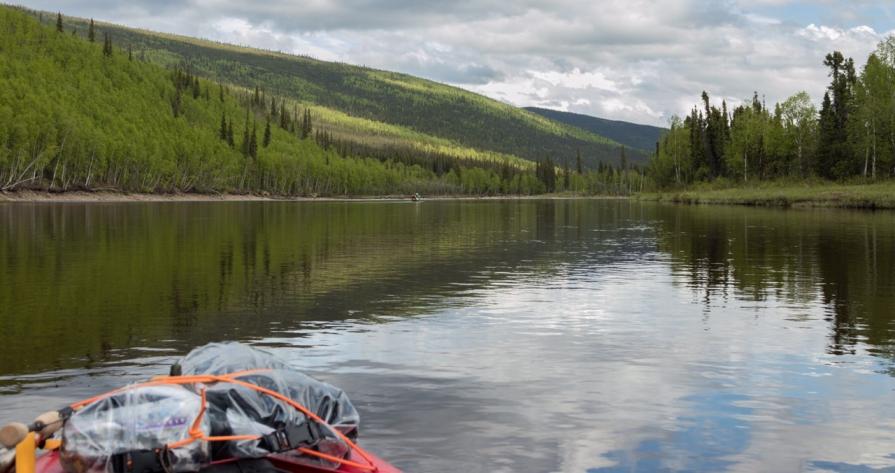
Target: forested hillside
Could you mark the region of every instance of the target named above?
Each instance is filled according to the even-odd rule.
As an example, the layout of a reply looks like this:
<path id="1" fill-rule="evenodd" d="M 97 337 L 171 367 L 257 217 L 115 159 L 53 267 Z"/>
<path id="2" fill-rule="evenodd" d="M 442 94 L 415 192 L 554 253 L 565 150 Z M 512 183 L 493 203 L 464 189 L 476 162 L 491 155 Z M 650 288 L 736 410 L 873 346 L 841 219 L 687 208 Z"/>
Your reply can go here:
<path id="1" fill-rule="evenodd" d="M 526 107 L 527 110 L 555 121 L 567 124 L 608 138 L 628 147 L 646 154 L 650 154 L 654 152 L 656 144 L 667 130 L 659 127 L 606 119 L 580 114 L 533 107 Z"/>
<path id="2" fill-rule="evenodd" d="M 700 181 L 725 180 L 742 183 L 782 178 L 800 180 L 811 178 L 845 181 L 870 181 L 895 177 L 895 36 L 880 43 L 861 70 L 857 69 L 854 60 L 836 51 L 827 55 L 824 64 L 828 68 L 831 81 L 819 111 L 807 93 L 800 92 L 771 108 L 756 95 L 748 102 L 729 110 L 725 102 L 719 107 L 711 104 L 708 94 L 703 92 L 702 103 L 683 119 L 675 119 L 669 132 L 663 139 L 651 167 L 653 178 L 664 187 L 680 186 Z"/>
<path id="3" fill-rule="evenodd" d="M 407 193 L 527 194 L 565 190 L 598 193 L 625 193 L 633 190 L 639 170 L 598 165 L 599 171 L 590 171 L 573 158 L 564 168 L 547 159 L 537 165 L 516 158 L 464 148 L 452 142 L 391 125 L 370 122 L 295 101 L 290 97 L 209 80 L 184 63 L 164 67 L 144 60 L 131 48 L 119 46 L 112 31 L 90 23 L 85 31 L 68 29 L 61 14 L 45 19 L 15 7 L 0 7 L 0 190 L 31 188 L 58 191 L 77 189 L 108 189 L 149 192 L 251 192 L 284 195 L 373 195 Z M 416 143 L 417 148 L 379 147 L 370 137 L 385 141 L 404 139 Z M 318 124 L 328 119 L 330 129 Z M 351 140 L 361 134 L 361 142 Z"/>
<path id="4" fill-rule="evenodd" d="M 619 164 L 618 142 L 461 89 L 402 74 L 269 51 L 224 44 L 193 38 L 152 32 L 103 23 L 101 27 L 112 34 L 117 45 L 133 51 L 136 56 L 167 67 L 186 64 L 201 76 L 251 89 L 255 87 L 305 103 L 333 109 L 351 116 L 399 126 L 412 131 L 448 140 L 462 146 L 482 151 L 514 155 L 534 161 L 550 158 L 557 162 L 572 160 L 580 150 L 585 167 L 595 169 L 599 163 Z M 88 32 L 89 20 L 65 17 L 64 27 L 83 36 Z M 646 154 L 635 151 L 627 153 L 633 162 L 646 162 Z M 35 15 L 49 17 L 47 13 L 31 12 Z"/>

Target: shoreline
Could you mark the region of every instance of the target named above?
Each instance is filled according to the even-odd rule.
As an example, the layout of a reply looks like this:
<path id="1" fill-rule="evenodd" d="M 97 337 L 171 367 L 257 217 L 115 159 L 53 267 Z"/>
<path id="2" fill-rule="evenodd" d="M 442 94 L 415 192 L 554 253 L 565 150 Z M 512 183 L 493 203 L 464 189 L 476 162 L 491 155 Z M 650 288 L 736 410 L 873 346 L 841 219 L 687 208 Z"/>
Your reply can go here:
<path id="1" fill-rule="evenodd" d="M 370 196 L 333 196 L 319 197 L 297 196 L 281 196 L 246 194 L 215 194 L 181 193 L 162 194 L 148 193 L 131 193 L 112 191 L 77 191 L 55 192 L 27 190 L 0 192 L 0 204 L 5 203 L 114 203 L 137 202 L 412 202 L 411 196 L 402 195 Z M 552 194 L 543 195 L 457 196 L 448 195 L 423 196 L 422 201 L 483 201 L 506 200 L 562 200 L 581 199 L 604 200 L 625 200 L 631 198 L 622 196 L 595 196 Z"/>
<path id="2" fill-rule="evenodd" d="M 656 192 L 640 194 L 635 197 L 639 201 L 660 202 L 691 205 L 731 205 L 776 208 L 834 208 L 868 210 L 895 210 L 895 182 L 864 184 L 815 183 L 807 184 L 790 184 L 769 182 L 750 187 L 735 187 L 715 189 L 705 188 L 695 188 L 677 191 Z"/>

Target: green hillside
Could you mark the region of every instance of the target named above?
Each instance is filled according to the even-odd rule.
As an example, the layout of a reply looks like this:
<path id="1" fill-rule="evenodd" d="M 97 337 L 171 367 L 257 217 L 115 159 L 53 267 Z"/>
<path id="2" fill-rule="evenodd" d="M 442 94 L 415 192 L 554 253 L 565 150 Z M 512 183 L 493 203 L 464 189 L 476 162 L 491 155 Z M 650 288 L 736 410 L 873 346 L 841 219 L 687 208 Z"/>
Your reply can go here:
<path id="1" fill-rule="evenodd" d="M 446 140 L 464 148 L 516 156 L 531 160 L 541 160 L 548 157 L 558 163 L 573 160 L 579 150 L 586 167 L 596 168 L 598 163 L 618 163 L 619 144 L 609 139 L 461 89 L 406 75 L 351 65 L 317 60 L 311 58 L 224 44 L 187 37 L 159 33 L 102 23 L 98 28 L 111 33 L 116 44 L 132 51 L 135 56 L 168 67 L 187 64 L 197 75 L 251 89 L 255 87 L 302 102 L 328 108 L 351 116 L 394 125 L 421 134 Z M 87 35 L 87 20 L 65 17 L 65 30 L 75 29 L 80 36 Z M 628 158 L 635 162 L 645 162 L 645 157 L 635 153 Z M 43 12 L 44 21 L 52 21 L 52 15 Z"/>
<path id="2" fill-rule="evenodd" d="M 208 81 L 179 68 L 168 69 L 138 59 L 114 45 L 107 45 L 101 31 L 94 32 L 95 42 L 60 28 L 51 20 L 42 25 L 33 17 L 14 7 L 0 7 L 0 190 L 31 188 L 58 191 L 81 189 L 107 189 L 148 192 L 251 192 L 283 195 L 350 194 L 376 195 L 413 192 L 490 194 L 543 192 L 547 186 L 536 178 L 534 167 L 478 156 L 467 159 L 432 152 L 386 158 L 357 150 L 311 122 L 320 114 L 276 97 L 269 97 L 276 111 L 249 91 Z M 422 167 L 416 162 L 428 158 L 433 161 Z"/>
<path id="3" fill-rule="evenodd" d="M 580 193 L 629 193 L 642 181 L 642 168 L 627 165 L 614 167 L 599 163 L 596 170 L 586 168 L 583 157 L 560 162 L 547 158 L 536 164 L 509 154 L 475 148 L 405 126 L 374 121 L 264 90 L 209 80 L 185 63 L 166 66 L 144 59 L 130 47 L 121 47 L 110 33 L 97 26 L 82 33 L 65 26 L 61 16 L 37 14 L 17 7 L 0 6 L 0 191 L 35 189 L 56 192 L 74 190 L 109 190 L 144 192 L 250 193 L 280 195 L 380 195 L 408 193 L 494 195 L 573 191 Z"/>
<path id="4" fill-rule="evenodd" d="M 662 135 L 667 129 L 621 121 L 611 120 L 586 115 L 534 107 L 526 107 L 525 109 L 549 119 L 580 128 L 589 132 L 604 136 L 631 148 L 647 153 L 653 152 Z"/>

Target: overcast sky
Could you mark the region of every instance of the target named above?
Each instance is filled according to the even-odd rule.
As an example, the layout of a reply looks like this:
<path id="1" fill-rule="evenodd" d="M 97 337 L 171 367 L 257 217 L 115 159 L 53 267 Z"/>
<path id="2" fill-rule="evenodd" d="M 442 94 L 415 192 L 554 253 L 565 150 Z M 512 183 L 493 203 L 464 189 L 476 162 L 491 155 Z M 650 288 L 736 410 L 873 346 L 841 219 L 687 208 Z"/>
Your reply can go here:
<path id="1" fill-rule="evenodd" d="M 838 48 L 861 64 L 884 36 L 895 32 L 895 1 L 886 0 L 552 0 L 268 0 L 255 4 L 240 0 L 27 0 L 26 6 L 135 26 L 400 71 L 463 87 L 516 105 L 533 105 L 649 124 L 665 125 L 672 114 L 687 113 L 705 88 L 713 97 L 739 103 L 757 91 L 771 104 L 801 90 L 806 90 L 819 102 L 828 81 L 822 63 L 824 54 Z"/>

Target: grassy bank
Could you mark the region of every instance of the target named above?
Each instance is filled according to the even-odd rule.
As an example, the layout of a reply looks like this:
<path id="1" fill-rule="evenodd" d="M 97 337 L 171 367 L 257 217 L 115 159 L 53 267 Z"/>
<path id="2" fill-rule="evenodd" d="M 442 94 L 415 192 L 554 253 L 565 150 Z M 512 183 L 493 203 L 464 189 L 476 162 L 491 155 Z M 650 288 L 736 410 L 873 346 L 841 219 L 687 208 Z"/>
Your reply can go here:
<path id="1" fill-rule="evenodd" d="M 714 204 L 791 207 L 824 207 L 882 209 L 895 209 L 895 182 L 890 181 L 871 184 L 841 184 L 821 181 L 808 183 L 770 182 L 747 186 L 719 187 L 700 186 L 682 190 L 639 194 L 638 199 L 642 200 L 694 204 Z"/>

